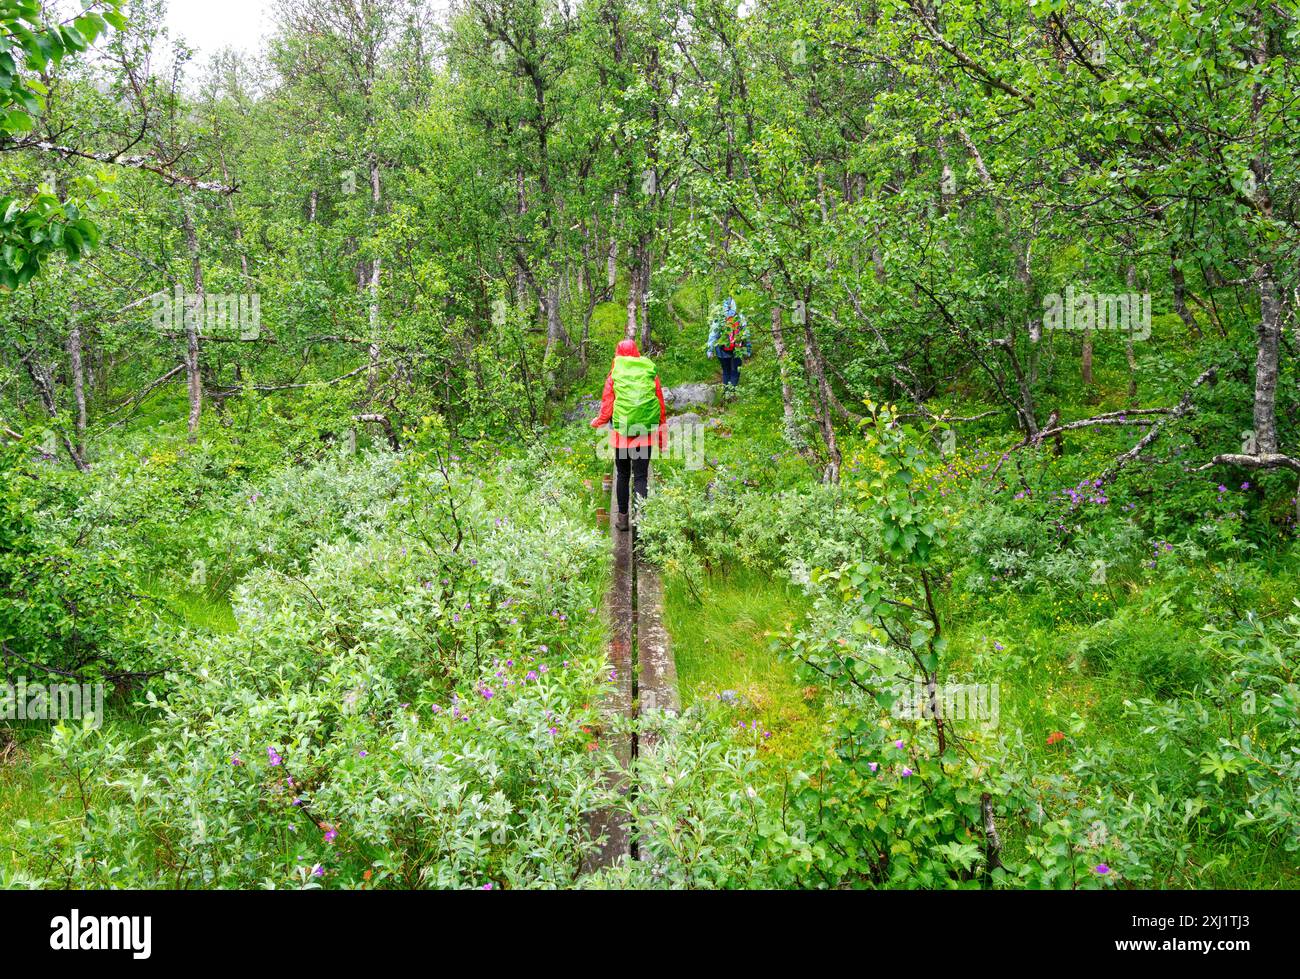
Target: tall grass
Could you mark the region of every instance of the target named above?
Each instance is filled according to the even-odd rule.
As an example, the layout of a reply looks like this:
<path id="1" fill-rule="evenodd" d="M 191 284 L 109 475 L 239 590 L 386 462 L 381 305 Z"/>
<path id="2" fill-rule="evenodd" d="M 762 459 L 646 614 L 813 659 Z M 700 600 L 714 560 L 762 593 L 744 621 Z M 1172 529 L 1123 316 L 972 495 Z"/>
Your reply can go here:
<path id="1" fill-rule="evenodd" d="M 771 636 L 804 612 L 804 598 L 795 588 L 751 571 L 741 569 L 707 578 L 701 595 L 703 601 L 697 603 L 683 580 L 670 575 L 665 582 L 665 624 L 672 638 L 684 708 L 702 699 L 722 699 L 735 705 L 738 722 L 758 721 L 760 730 L 772 733 L 763 743 L 764 754 L 785 760 L 795 760 L 816 743 L 821 724 L 819 688 L 800 683 L 793 665 L 774 650 Z"/>

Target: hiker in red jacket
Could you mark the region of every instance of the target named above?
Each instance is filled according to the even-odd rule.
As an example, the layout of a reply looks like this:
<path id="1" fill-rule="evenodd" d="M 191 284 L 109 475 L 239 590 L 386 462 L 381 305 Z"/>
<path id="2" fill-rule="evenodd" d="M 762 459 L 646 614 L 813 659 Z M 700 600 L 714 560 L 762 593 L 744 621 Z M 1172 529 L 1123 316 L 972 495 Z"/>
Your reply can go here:
<path id="1" fill-rule="evenodd" d="M 666 446 L 666 403 L 654 363 L 641 355 L 635 341 L 626 338 L 618 344 L 604 389 L 600 413 L 590 424 L 595 429 L 612 422 L 611 444 L 615 451 L 617 512 L 615 527 L 621 531 L 629 530 L 629 479 L 634 473 L 635 493 L 643 500 L 647 495 L 650 458 L 655 444 L 662 451 Z"/>

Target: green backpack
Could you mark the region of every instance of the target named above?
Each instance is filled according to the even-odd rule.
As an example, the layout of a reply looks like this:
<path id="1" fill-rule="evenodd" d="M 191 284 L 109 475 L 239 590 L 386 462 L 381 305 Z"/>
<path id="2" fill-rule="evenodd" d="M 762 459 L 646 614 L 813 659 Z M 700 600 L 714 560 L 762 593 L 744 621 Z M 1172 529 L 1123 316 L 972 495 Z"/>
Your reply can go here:
<path id="1" fill-rule="evenodd" d="M 652 360 L 644 357 L 619 356 L 614 359 L 611 372 L 613 380 L 614 402 L 612 421 L 613 428 L 622 435 L 638 436 L 651 434 L 660 421 L 660 408 L 655 386 L 656 368 Z"/>

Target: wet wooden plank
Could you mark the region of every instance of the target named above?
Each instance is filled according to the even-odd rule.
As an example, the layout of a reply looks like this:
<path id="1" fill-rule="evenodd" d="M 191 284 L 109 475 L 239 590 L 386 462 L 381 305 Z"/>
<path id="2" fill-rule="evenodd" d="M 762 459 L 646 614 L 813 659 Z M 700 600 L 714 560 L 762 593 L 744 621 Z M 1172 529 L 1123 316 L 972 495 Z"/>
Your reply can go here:
<path id="1" fill-rule="evenodd" d="M 633 717 L 634 646 L 633 571 L 633 553 L 629 534 L 615 531 L 613 550 L 614 556 L 612 581 L 607 603 L 610 626 L 610 645 L 608 654 L 611 666 L 612 685 L 602 709 L 607 716 Z M 615 749 L 621 762 L 626 762 L 630 757 L 629 745 L 617 744 Z"/>
<path id="2" fill-rule="evenodd" d="M 655 713 L 680 714 L 681 706 L 676 669 L 669 636 L 663 622 L 663 593 L 661 581 L 655 570 L 644 563 L 637 563 L 637 630 L 638 702 L 640 716 L 644 718 Z M 648 733 L 642 736 L 642 746 L 648 750 L 654 747 L 653 734 Z"/>
<path id="3" fill-rule="evenodd" d="M 602 705 L 602 713 L 612 721 L 617 717 L 633 717 L 633 640 L 634 618 L 633 602 L 634 558 L 630 533 L 618 531 L 614 526 L 616 486 L 611 489 L 610 526 L 613 567 L 611 583 L 605 606 L 609 624 L 610 643 L 608 653 L 614 681 Z M 588 825 L 591 839 L 603 839 L 599 849 L 587 857 L 583 870 L 587 872 L 613 865 L 630 854 L 630 837 L 626 814 L 612 810 L 601 810 L 590 815 Z M 629 736 L 602 733 L 603 744 L 615 755 L 621 769 L 608 772 L 609 782 L 621 791 L 626 791 L 626 782 L 622 772 L 630 763 L 633 747 Z"/>
<path id="4" fill-rule="evenodd" d="M 669 635 L 663 623 L 663 585 L 655 569 L 638 560 L 634 529 L 623 533 L 614 526 L 617 513 L 616 466 L 609 507 L 613 574 L 606 602 L 610 639 L 608 654 L 614 680 L 601 708 L 608 719 L 637 716 L 652 720 L 655 714 L 678 715 L 681 708 L 676 668 Z M 586 873 L 616 864 L 619 860 L 631 856 L 631 828 L 626 814 L 612 809 L 591 813 L 588 824 L 591 838 L 603 841 L 587 859 L 583 868 Z M 654 723 L 642 727 L 639 744 L 627 736 L 602 733 L 604 744 L 617 758 L 618 768 L 608 773 L 609 782 L 621 792 L 629 791 L 624 774 L 636 753 L 654 750 L 658 741 Z M 651 465 L 651 488 L 655 468 Z"/>

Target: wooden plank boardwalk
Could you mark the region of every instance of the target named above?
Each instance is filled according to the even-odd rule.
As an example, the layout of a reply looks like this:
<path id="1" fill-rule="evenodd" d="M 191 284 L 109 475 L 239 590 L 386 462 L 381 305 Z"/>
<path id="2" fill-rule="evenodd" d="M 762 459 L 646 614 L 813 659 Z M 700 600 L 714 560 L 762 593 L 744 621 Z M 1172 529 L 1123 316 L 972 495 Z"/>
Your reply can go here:
<path id="1" fill-rule="evenodd" d="M 652 567 L 638 561 L 634 528 L 624 533 L 615 527 L 617 511 L 616 484 L 611 488 L 610 518 L 613 570 L 606 606 L 610 627 L 609 659 L 615 682 L 602 707 L 606 717 L 638 718 L 660 713 L 676 714 L 681 712 L 676 670 L 669 636 L 663 624 L 663 597 L 661 581 Z M 626 812 L 605 809 L 589 815 L 590 838 L 602 842 L 583 864 L 586 873 L 635 856 L 633 836 Z M 654 737 L 611 736 L 607 741 L 619 765 L 607 776 L 620 791 L 630 791 L 623 773 L 639 752 L 654 750 Z"/>

